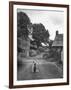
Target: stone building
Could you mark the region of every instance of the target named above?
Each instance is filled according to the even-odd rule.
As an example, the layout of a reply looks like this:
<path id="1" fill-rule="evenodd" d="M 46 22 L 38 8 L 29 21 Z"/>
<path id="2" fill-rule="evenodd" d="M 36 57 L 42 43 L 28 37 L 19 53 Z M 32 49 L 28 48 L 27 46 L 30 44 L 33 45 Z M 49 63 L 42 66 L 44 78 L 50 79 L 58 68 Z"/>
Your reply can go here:
<path id="1" fill-rule="evenodd" d="M 52 47 L 56 49 L 56 52 L 58 53 L 58 57 L 62 62 L 63 60 L 63 34 L 59 34 L 58 30 L 57 32 L 56 30 L 56 35 L 52 45 Z"/>

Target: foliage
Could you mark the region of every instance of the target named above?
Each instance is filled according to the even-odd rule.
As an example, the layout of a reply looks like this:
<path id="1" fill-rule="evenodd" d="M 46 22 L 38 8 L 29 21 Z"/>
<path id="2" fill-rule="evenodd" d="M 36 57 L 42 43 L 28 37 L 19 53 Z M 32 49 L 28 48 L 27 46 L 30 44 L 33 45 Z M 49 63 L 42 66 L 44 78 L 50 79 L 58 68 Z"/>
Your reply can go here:
<path id="1" fill-rule="evenodd" d="M 30 20 L 28 16 L 23 12 L 18 12 L 17 15 L 17 31 L 18 29 L 17 34 L 18 37 L 22 37 L 23 36 L 25 38 L 27 38 L 28 34 L 27 26 L 30 22 Z"/>
<path id="2" fill-rule="evenodd" d="M 42 41 L 43 43 L 47 43 L 50 35 L 49 34 L 48 30 L 46 30 L 43 24 L 39 23 L 40 24 L 32 24 L 33 30 L 32 36 L 34 40 L 34 42 L 32 40 L 33 44 L 35 42 L 35 46 L 36 44 L 38 49 L 40 45 L 41 46 Z M 28 36 L 29 31 L 27 29 L 27 25 L 29 25 L 31 23 L 29 17 L 23 12 L 17 12 L 17 34 L 18 38 L 22 38 L 26 40 Z M 20 43 L 18 42 L 17 42 L 18 44 Z M 20 51 L 19 48 L 18 51 Z M 31 44 L 32 44 L 32 43 L 31 42 Z"/>
<path id="3" fill-rule="evenodd" d="M 48 29 L 46 32 L 45 26 L 44 28 L 43 24 L 39 23 L 41 24 L 33 24 L 33 38 L 39 41 L 44 42 L 47 40 L 48 40 L 49 36 L 49 34 Z"/>
<path id="4" fill-rule="evenodd" d="M 45 29 L 44 25 L 40 23 L 41 24 L 33 24 L 33 34 L 32 35 L 37 44 L 38 48 L 41 44 L 41 42 L 45 42 L 44 43 L 48 42 L 49 37 L 49 33 L 48 30 Z"/>
<path id="5" fill-rule="evenodd" d="M 53 43 L 53 40 L 50 40 L 49 43 L 49 48 L 51 48 Z"/>

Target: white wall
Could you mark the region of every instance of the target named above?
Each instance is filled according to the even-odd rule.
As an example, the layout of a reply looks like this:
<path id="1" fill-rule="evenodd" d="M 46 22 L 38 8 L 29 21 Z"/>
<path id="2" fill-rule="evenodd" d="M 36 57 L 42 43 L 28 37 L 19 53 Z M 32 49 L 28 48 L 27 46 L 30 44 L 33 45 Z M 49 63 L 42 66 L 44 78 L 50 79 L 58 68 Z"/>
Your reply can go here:
<path id="1" fill-rule="evenodd" d="M 0 0 L 0 90 L 9 90 L 8 86 L 8 82 L 9 78 L 8 80 L 9 74 L 8 76 L 9 69 L 8 71 L 9 67 L 9 1 L 11 0 Z M 26 88 L 23 90 L 37 90 L 35 89 L 40 90 L 38 89 L 44 90 L 42 89 L 48 90 L 46 89 L 50 90 L 54 90 L 52 89 L 57 90 L 70 90 L 71 84 L 68 86 L 56 86 L 48 87 L 44 87 L 38 88 L 40 87 L 34 88 Z M 22 1 L 26 1 L 27 3 L 27 1 L 31 2 L 29 1 L 33 2 L 37 2 L 50 3 L 66 4 L 70 4 L 71 2 L 71 0 L 20 0 Z M 17 1 L 21 1 L 19 0 L 14 0 Z M 71 14 L 70 12 L 70 16 L 71 18 Z M 19 89 L 17 90 L 21 90 L 23 89 Z M 71 35 L 71 32 L 70 33 Z M 71 39 L 71 36 L 70 37 Z M 71 51 L 71 48 L 70 49 Z M 70 67 L 71 69 L 71 66 Z"/>

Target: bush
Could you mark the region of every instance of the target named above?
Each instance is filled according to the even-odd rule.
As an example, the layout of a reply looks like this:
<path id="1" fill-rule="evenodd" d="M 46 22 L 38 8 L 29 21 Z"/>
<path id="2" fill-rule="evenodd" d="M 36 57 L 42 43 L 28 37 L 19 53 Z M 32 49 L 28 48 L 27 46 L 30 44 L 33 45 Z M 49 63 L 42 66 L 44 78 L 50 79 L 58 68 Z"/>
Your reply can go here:
<path id="1" fill-rule="evenodd" d="M 30 50 L 30 52 L 29 53 L 31 57 L 36 56 L 37 55 L 37 51 L 35 50 Z"/>

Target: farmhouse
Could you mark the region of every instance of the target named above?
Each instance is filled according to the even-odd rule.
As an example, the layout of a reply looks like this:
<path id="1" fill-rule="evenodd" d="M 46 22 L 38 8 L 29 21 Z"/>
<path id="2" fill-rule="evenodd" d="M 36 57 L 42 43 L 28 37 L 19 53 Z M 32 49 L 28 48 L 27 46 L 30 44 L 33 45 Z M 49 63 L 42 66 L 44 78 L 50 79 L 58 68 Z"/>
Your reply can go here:
<path id="1" fill-rule="evenodd" d="M 56 30 L 56 35 L 52 45 L 52 47 L 56 49 L 56 53 L 57 52 L 59 57 L 58 57 L 62 62 L 63 60 L 63 34 L 59 34 L 58 30 L 57 32 Z"/>

